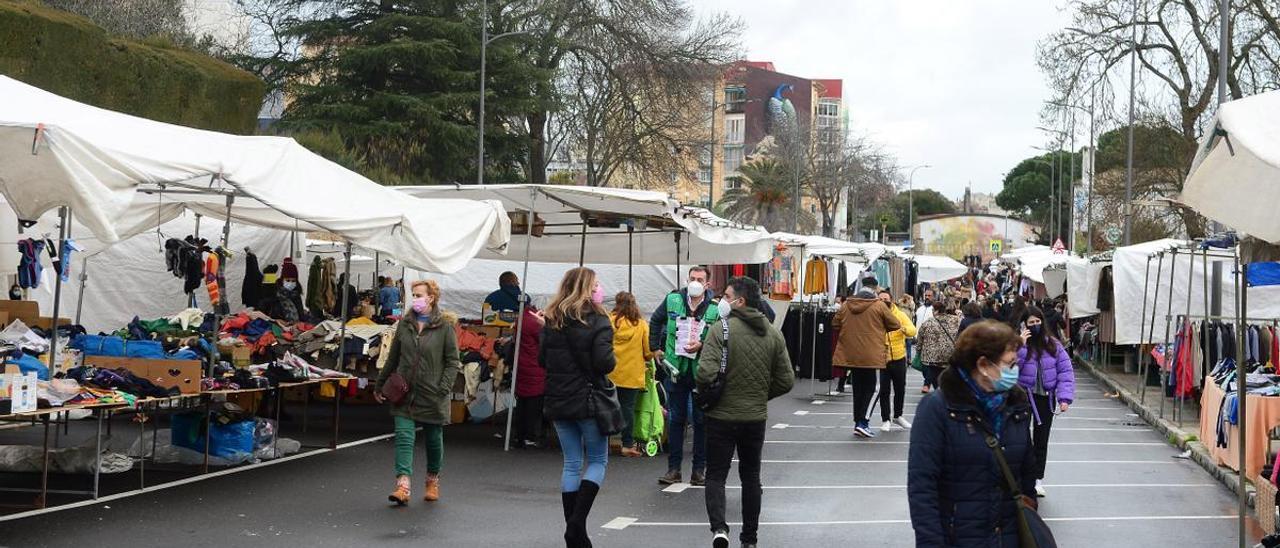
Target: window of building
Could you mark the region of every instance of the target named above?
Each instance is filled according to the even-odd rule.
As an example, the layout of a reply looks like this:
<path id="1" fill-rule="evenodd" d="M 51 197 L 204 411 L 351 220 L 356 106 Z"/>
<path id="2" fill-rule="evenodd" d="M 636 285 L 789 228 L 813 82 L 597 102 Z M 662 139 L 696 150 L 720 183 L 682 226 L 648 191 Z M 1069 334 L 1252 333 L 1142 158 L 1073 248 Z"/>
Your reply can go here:
<path id="1" fill-rule="evenodd" d="M 724 92 L 725 96 L 725 106 L 726 112 L 733 113 L 739 113 L 743 112 L 746 104 L 746 88 L 738 86 L 730 86 L 725 88 Z"/>
<path id="2" fill-rule="evenodd" d="M 736 175 L 744 160 L 744 148 L 740 145 L 735 146 L 726 146 L 724 150 L 724 171 L 726 177 Z"/>
<path id="3" fill-rule="evenodd" d="M 725 121 L 725 143 L 729 145 L 736 145 L 745 143 L 745 115 L 738 114 L 736 115 L 727 115 Z"/>

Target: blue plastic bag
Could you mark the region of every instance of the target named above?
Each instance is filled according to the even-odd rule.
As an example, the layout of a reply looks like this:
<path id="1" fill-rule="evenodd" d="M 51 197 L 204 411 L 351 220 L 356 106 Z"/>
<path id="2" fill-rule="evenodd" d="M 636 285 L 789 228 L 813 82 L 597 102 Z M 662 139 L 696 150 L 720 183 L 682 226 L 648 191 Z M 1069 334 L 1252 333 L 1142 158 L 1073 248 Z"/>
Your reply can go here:
<path id="1" fill-rule="evenodd" d="M 209 433 L 210 455 L 230 460 L 234 460 L 253 453 L 255 436 L 256 420 L 245 420 L 225 425 L 214 423 Z M 190 449 L 204 453 L 205 448 L 205 435 L 201 427 L 204 422 L 204 416 L 200 414 L 179 414 L 173 416 L 171 422 L 171 441 L 173 445 Z"/>
<path id="2" fill-rule="evenodd" d="M 17 351 L 18 357 L 10 357 L 5 359 L 4 363 L 17 365 L 22 374 L 36 373 L 39 380 L 46 381 L 51 380 L 47 366 L 37 358 Z"/>
<path id="3" fill-rule="evenodd" d="M 100 356 L 163 359 L 168 358 L 160 341 L 142 340 L 127 341 L 119 337 L 98 335 L 80 334 L 75 337 L 70 344 L 70 348 L 80 350 L 85 356 Z"/>

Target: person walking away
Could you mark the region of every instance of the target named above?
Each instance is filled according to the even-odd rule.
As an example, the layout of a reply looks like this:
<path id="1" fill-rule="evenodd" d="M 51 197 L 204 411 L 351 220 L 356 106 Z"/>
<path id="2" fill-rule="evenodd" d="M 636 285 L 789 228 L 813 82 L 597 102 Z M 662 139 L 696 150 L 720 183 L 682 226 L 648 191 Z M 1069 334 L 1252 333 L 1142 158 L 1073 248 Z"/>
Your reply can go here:
<path id="1" fill-rule="evenodd" d="M 934 313 L 933 309 L 934 295 L 932 289 L 927 289 L 923 292 L 922 299 L 918 306 L 914 315 L 914 323 L 918 328 L 923 326 L 926 321 L 932 317 Z M 932 383 L 929 380 L 928 371 L 929 370 L 925 369 L 920 372 L 925 381 L 921 389 L 921 394 L 928 394 L 932 387 Z M 917 351 L 918 352 L 919 341 L 916 341 Z"/>
<path id="2" fill-rule="evenodd" d="M 717 376 L 722 363 L 726 366 L 720 400 L 706 414 L 708 463 L 705 502 L 713 538 L 712 548 L 729 547 L 725 486 L 736 448 L 742 496 L 742 532 L 738 535 L 743 547 L 752 548 L 756 546 L 763 491 L 760 478 L 761 460 L 766 428 L 768 400 L 787 394 L 794 385 L 794 376 L 783 336 L 758 309 L 759 287 L 756 281 L 743 276 L 731 279 L 718 305 L 721 319 L 711 328 L 704 351 L 700 356 L 696 379 L 700 391 L 707 391 Z M 727 348 L 724 333 L 726 323 L 728 327 Z"/>
<path id="3" fill-rule="evenodd" d="M 586 521 L 604 480 L 608 457 L 608 433 L 600 431 L 592 404 L 594 386 L 607 386 L 607 377 L 615 368 L 613 330 L 603 305 L 605 293 L 593 270 L 579 267 L 566 272 L 558 291 L 544 311 L 546 317 L 539 361 L 547 371 L 544 405 L 546 417 L 553 421 L 563 455 L 563 468 L 561 482 L 562 505 L 566 526 L 563 537 L 567 548 L 591 547 L 586 528 Z"/>
<path id="4" fill-rule="evenodd" d="M 379 290 L 378 294 L 380 307 L 379 316 L 385 318 L 393 315 L 396 309 L 401 308 L 402 296 L 400 289 L 396 286 L 393 278 L 389 276 L 383 278 L 383 283 Z"/>
<path id="5" fill-rule="evenodd" d="M 625 457 L 638 457 L 643 454 L 635 447 L 633 428 L 636 399 L 644 389 L 648 361 L 654 357 L 649 347 L 649 327 L 642 317 L 634 295 L 628 292 L 619 292 L 615 297 L 615 306 L 610 318 L 614 330 L 613 343 L 616 365 L 615 369 L 609 376 L 616 386 L 624 420 L 623 430 L 620 434 L 622 445 L 621 454 Z"/>
<path id="6" fill-rule="evenodd" d="M 490 309 L 496 311 L 519 311 L 521 299 L 528 305 L 528 296 L 521 291 L 518 276 L 513 272 L 508 271 L 502 273 L 499 278 L 499 288 L 487 295 L 484 303 L 489 305 Z"/>
<path id="7" fill-rule="evenodd" d="M 541 335 L 545 320 L 541 313 L 531 307 L 526 307 L 523 316 L 523 325 L 519 345 L 518 371 L 515 392 L 517 400 L 514 410 L 515 436 L 517 447 L 537 448 L 543 438 L 543 412 L 546 377 L 546 371 L 540 361 L 540 345 Z"/>
<path id="8" fill-rule="evenodd" d="M 396 487 L 389 497 L 390 501 L 402 506 L 409 502 L 416 429 L 421 427 L 426 447 L 427 468 L 424 501 L 437 501 L 440 496 L 439 488 L 444 452 L 443 428 L 449 421 L 451 392 L 460 368 L 460 360 L 454 327 L 439 312 L 440 288 L 434 281 L 421 280 L 413 283 L 411 289 L 413 298 L 410 313 L 396 325 L 385 366 L 379 374 L 375 388 L 375 399 L 384 403 L 383 389 L 392 374 L 398 374 L 409 387 L 401 402 L 392 406 L 391 411 L 394 421 Z"/>
<path id="9" fill-rule="evenodd" d="M 881 432 L 890 432 L 895 425 L 904 429 L 910 429 L 911 424 L 904 416 L 907 364 L 907 339 L 917 336 L 917 329 L 906 312 L 893 304 L 891 293 L 882 290 L 878 296 L 889 308 L 902 327 L 888 333 L 887 340 L 889 347 L 889 361 L 879 375 L 880 393 L 879 399 L 882 419 Z M 892 410 L 890 403 L 891 392 L 892 394 Z"/>
<path id="10" fill-rule="evenodd" d="M 669 412 L 668 437 L 669 456 L 667 473 L 658 480 L 661 485 L 681 483 L 686 426 L 691 422 L 693 432 L 691 485 L 704 486 L 706 460 L 703 412 L 691 403 L 698 357 L 708 332 L 709 325 L 719 319 L 713 293 L 706 286 L 709 274 L 705 267 L 695 266 L 688 270 L 688 285 L 686 289 L 670 293 L 650 318 L 650 346 L 659 361 L 665 360 L 677 369 L 679 375 L 674 379 L 668 378 L 665 382 Z M 692 327 L 698 325 L 697 332 L 688 334 L 684 342 L 679 339 L 680 326 Z"/>
<path id="11" fill-rule="evenodd" d="M 971 325 L 983 320 L 982 315 L 982 308 L 976 301 L 972 301 L 963 305 L 961 309 L 962 315 L 961 322 L 959 328 L 960 332 L 962 332 Z"/>
<path id="12" fill-rule="evenodd" d="M 1002 472 L 987 441 L 990 435 L 1002 449 L 1020 493 L 1029 493 L 1034 486 L 1035 455 L 1031 439 L 1031 411 L 1027 393 L 1018 384 L 1017 352 L 1022 340 L 1008 325 L 984 320 L 960 334 L 950 366 L 939 378 L 940 388 L 921 401 L 911 433 L 908 462 L 908 501 L 916 546 L 985 547 L 1019 546 L 1018 511 Z M 1024 496 L 1024 500 L 1034 509 L 1037 501 Z"/>
<path id="13" fill-rule="evenodd" d="M 941 300 L 935 302 L 933 307 L 935 314 L 920 327 L 917 336 L 921 354 L 921 361 L 926 385 L 936 389 L 938 385 L 938 377 L 950 360 L 959 331 L 960 317 L 955 314 L 949 301 Z"/>
<path id="14" fill-rule="evenodd" d="M 1033 443 L 1037 460 L 1035 471 L 1035 492 L 1038 497 L 1047 496 L 1042 484 L 1045 472 L 1050 431 L 1055 413 L 1067 412 L 1074 399 L 1075 378 L 1072 361 L 1065 347 L 1047 331 L 1048 323 L 1042 310 L 1036 307 L 1029 307 L 1027 312 L 1026 327 L 1022 334 L 1025 344 L 1018 352 L 1019 383 L 1031 396 L 1033 415 L 1035 422 L 1033 429 Z"/>
<path id="15" fill-rule="evenodd" d="M 876 437 L 869 424 L 870 407 L 876 389 L 877 371 L 885 369 L 889 356 L 887 341 L 888 334 L 903 327 L 886 304 L 864 289 L 854 298 L 846 300 L 833 319 L 833 327 L 838 334 L 833 360 L 833 367 L 848 369 L 850 373 L 853 393 L 853 414 L 855 421 L 854 436 L 868 438 Z"/>

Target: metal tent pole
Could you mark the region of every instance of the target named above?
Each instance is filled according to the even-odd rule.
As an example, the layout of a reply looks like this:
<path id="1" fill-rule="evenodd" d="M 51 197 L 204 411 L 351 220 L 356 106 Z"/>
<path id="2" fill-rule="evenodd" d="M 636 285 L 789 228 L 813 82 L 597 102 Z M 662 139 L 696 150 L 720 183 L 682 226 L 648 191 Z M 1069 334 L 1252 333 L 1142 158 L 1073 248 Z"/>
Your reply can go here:
<path id="1" fill-rule="evenodd" d="M 1139 341 L 1139 349 L 1145 344 L 1150 344 L 1154 339 L 1154 332 L 1159 292 L 1159 284 L 1160 276 L 1163 272 L 1164 252 L 1160 252 L 1157 271 L 1155 279 L 1156 283 L 1155 289 L 1151 293 L 1155 300 L 1151 304 L 1150 324 L 1148 322 L 1147 336 Z M 1139 376 L 1140 396 L 1141 400 L 1145 405 L 1146 383 L 1146 379 L 1147 369 L 1149 365 L 1149 353 L 1144 353 L 1140 351 L 1139 361 L 1140 367 Z"/>
<path id="2" fill-rule="evenodd" d="M 676 271 L 674 276 L 675 284 L 675 291 L 680 291 L 681 257 L 681 240 L 682 232 L 677 230 L 674 235 L 676 251 Z"/>
<path id="3" fill-rule="evenodd" d="M 57 331 L 60 309 L 63 282 L 61 272 L 56 272 L 53 306 L 53 320 L 51 331 L 48 366 L 50 371 L 55 371 L 57 367 L 57 348 L 58 340 Z M 61 247 L 69 232 L 69 223 L 71 214 L 69 206 L 60 206 L 59 211 L 59 239 L 57 245 Z M 59 264 L 64 268 L 68 266 L 65 262 L 67 257 L 62 256 Z M 61 250 L 57 251 L 61 255 Z"/>
<path id="4" fill-rule="evenodd" d="M 340 317 L 341 321 L 338 358 L 336 366 L 338 371 L 344 370 L 345 362 L 345 339 L 347 331 L 347 323 L 350 314 L 351 304 L 349 301 L 350 293 L 347 288 L 351 285 L 350 267 L 351 265 L 351 254 L 352 244 L 347 240 L 344 250 L 344 274 L 339 289 L 342 293 L 342 309 Z"/>
<path id="5" fill-rule="evenodd" d="M 628 225 L 628 292 L 633 292 L 633 275 L 634 253 L 634 225 Z"/>
<path id="6" fill-rule="evenodd" d="M 1244 359 L 1245 330 L 1247 314 L 1247 283 L 1242 283 L 1242 276 L 1247 280 L 1248 264 L 1241 264 L 1238 246 L 1235 251 L 1233 275 L 1239 300 L 1237 311 L 1237 370 L 1236 374 L 1238 409 L 1238 422 L 1239 442 L 1237 446 L 1239 471 L 1241 478 L 1238 484 L 1238 530 L 1240 547 L 1246 546 L 1245 526 L 1248 514 L 1248 499 L 1246 475 L 1247 414 L 1246 377 Z"/>
<path id="7" fill-rule="evenodd" d="M 1140 317 L 1140 331 L 1139 340 L 1141 338 L 1141 334 L 1146 331 L 1147 303 L 1149 291 L 1151 256 L 1148 255 L 1144 278 L 1143 308 Z M 1141 388 L 1144 382 L 1140 370 L 1138 385 L 1133 393 L 1137 394 L 1141 392 Z M 1141 339 L 1138 345 L 1138 355 L 1139 369 L 1141 369 L 1141 364 L 1142 360 L 1141 349 Z"/>
<path id="8" fill-rule="evenodd" d="M 79 277 L 80 285 L 79 293 L 77 299 L 77 303 L 75 319 L 75 324 L 80 326 L 81 322 L 83 303 L 85 290 L 87 286 L 87 262 L 88 256 L 82 258 L 82 264 Z"/>
<path id="9" fill-rule="evenodd" d="M 1164 416 L 1165 401 L 1167 397 L 1169 382 L 1169 377 L 1173 370 L 1170 360 L 1171 356 L 1170 347 L 1170 332 L 1172 320 L 1172 300 L 1175 283 L 1178 250 L 1176 246 L 1172 251 L 1170 277 L 1170 282 L 1168 291 L 1166 315 L 1166 325 L 1163 350 L 1165 360 L 1160 372 L 1161 386 L 1159 416 L 1162 420 Z"/>
<path id="10" fill-rule="evenodd" d="M 585 264 L 585 253 L 588 225 L 588 216 L 584 211 L 581 215 L 582 219 L 582 227 L 580 247 L 579 267 L 583 267 Z M 532 224 L 532 219 L 530 219 L 530 223 Z"/>
<path id="11" fill-rule="evenodd" d="M 519 301 L 519 307 L 516 328 L 512 367 L 512 405 L 509 409 L 504 437 L 504 451 L 510 451 L 510 441 L 514 412 L 519 405 L 515 395 L 518 377 L 519 363 L 524 320 L 524 313 L 528 294 L 526 289 L 525 294 Z M 527 212 L 528 218 L 528 231 L 526 239 L 525 252 L 521 281 L 527 284 L 528 269 L 534 217 L 533 208 L 537 195 L 536 191 L 532 193 L 530 208 Z M 495 391 L 497 398 L 501 395 Z M 496 399 L 495 401 L 495 413 L 496 409 Z"/>

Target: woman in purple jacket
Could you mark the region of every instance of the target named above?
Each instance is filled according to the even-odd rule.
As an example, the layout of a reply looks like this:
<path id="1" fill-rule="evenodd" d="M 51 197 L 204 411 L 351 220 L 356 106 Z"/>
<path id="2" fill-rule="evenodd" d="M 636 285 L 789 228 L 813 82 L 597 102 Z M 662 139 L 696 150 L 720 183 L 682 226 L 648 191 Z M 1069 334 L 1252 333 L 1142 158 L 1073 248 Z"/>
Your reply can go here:
<path id="1" fill-rule="evenodd" d="M 1073 401 L 1075 380 L 1072 360 L 1063 345 L 1048 332 L 1043 311 L 1036 307 L 1028 307 L 1026 312 L 1025 327 L 1022 333 L 1025 344 L 1018 352 L 1019 383 L 1031 395 L 1034 418 L 1033 443 L 1037 459 L 1035 488 L 1037 496 L 1044 497 L 1046 493 L 1042 485 L 1047 459 L 1047 447 L 1054 415 L 1060 412 L 1066 412 Z"/>

